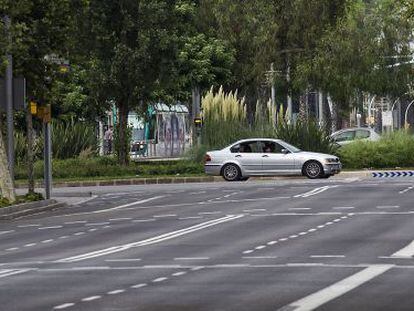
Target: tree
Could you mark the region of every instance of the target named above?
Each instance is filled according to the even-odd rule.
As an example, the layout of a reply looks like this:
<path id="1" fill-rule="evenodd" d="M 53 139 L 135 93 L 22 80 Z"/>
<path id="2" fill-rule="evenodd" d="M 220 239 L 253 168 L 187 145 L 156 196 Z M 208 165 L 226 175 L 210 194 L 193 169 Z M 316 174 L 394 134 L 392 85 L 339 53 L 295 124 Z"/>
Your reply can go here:
<path id="1" fill-rule="evenodd" d="M 25 77 L 27 82 L 27 91 L 28 97 L 34 99 L 40 103 L 55 103 L 55 98 L 50 88 L 61 78 L 58 64 L 49 61 L 50 58 L 60 59 L 68 55 L 69 48 L 71 45 L 75 26 L 72 5 L 79 6 L 81 1 L 57 0 L 5 0 L 0 3 L 0 11 L 11 18 L 11 45 L 4 45 L 4 39 L 0 43 L 1 55 L 6 50 L 13 55 L 14 72 L 16 76 L 21 75 Z M 32 124 L 31 116 L 28 112 L 27 118 L 28 136 L 28 146 L 31 146 Z M 29 149 L 28 158 L 29 176 L 32 176 L 33 165 L 32 153 Z M 29 180 L 29 192 L 34 190 L 32 177 Z"/>

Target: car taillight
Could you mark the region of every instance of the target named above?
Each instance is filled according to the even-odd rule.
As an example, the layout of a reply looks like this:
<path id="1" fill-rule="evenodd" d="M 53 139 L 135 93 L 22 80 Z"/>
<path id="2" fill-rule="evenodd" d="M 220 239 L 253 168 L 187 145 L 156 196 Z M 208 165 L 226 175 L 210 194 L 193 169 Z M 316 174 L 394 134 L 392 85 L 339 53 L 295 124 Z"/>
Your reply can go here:
<path id="1" fill-rule="evenodd" d="M 210 162 L 211 160 L 211 159 L 210 155 L 206 154 L 204 157 L 204 162 L 207 163 L 205 162 Z"/>

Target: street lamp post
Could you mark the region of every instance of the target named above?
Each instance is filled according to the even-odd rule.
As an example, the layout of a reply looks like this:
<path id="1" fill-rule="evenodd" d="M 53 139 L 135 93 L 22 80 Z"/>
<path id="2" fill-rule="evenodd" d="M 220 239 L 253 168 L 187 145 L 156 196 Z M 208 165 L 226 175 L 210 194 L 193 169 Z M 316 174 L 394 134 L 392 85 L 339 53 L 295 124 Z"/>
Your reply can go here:
<path id="1" fill-rule="evenodd" d="M 376 98 L 376 96 L 373 96 L 371 100 L 369 101 L 368 108 L 368 124 L 371 129 L 371 117 L 372 117 L 371 113 L 372 105 L 373 105 L 374 101 Z"/>
<path id="2" fill-rule="evenodd" d="M 412 100 L 406 109 L 405 114 L 405 128 L 408 129 L 408 112 L 410 108 L 414 103 L 414 99 L 413 102 Z"/>

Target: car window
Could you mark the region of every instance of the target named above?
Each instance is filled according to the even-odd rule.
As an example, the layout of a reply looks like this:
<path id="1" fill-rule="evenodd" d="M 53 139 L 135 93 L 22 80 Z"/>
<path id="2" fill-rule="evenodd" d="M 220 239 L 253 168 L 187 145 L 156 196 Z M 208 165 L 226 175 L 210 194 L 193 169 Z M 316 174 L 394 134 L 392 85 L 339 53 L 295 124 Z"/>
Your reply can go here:
<path id="1" fill-rule="evenodd" d="M 275 142 L 269 141 L 262 141 L 261 143 L 260 141 L 261 152 L 264 153 L 282 153 L 282 149 L 286 149 L 284 147 L 279 144 Z"/>
<path id="2" fill-rule="evenodd" d="M 367 130 L 357 130 L 355 136 L 356 139 L 360 139 L 369 138 L 370 136 L 370 132 Z"/>
<path id="3" fill-rule="evenodd" d="M 233 153 L 257 153 L 262 151 L 259 151 L 257 141 L 248 141 L 236 145 L 231 148 L 230 151 Z"/>
<path id="4" fill-rule="evenodd" d="M 355 136 L 355 131 L 348 131 L 341 133 L 333 137 L 334 141 L 339 142 L 346 141 L 350 141 L 354 140 Z"/>

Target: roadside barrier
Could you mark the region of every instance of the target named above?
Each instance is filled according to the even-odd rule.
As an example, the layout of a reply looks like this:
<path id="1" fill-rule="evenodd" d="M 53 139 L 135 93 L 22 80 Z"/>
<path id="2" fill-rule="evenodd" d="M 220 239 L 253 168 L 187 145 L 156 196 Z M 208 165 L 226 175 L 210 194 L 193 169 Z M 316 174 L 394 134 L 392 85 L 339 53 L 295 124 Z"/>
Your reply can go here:
<path id="1" fill-rule="evenodd" d="M 372 173 L 372 177 L 377 178 L 384 178 L 403 177 L 414 177 L 414 171 L 389 171 L 387 172 L 374 172 Z"/>

